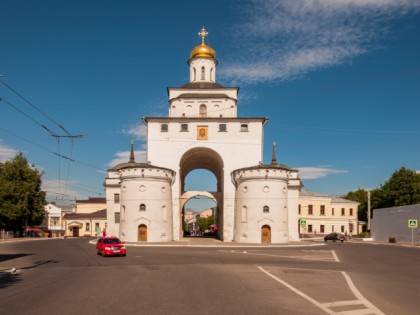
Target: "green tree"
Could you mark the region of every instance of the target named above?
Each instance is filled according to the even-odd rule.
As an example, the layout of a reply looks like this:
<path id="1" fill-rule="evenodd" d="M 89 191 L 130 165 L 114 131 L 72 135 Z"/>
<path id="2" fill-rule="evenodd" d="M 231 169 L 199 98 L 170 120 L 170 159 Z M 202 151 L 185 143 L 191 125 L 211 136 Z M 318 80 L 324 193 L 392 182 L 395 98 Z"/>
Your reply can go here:
<path id="1" fill-rule="evenodd" d="M 388 207 L 410 205 L 420 203 L 420 174 L 418 174 L 414 171 L 403 167 L 393 173 L 389 180 L 388 180 L 379 188 L 377 192 L 379 201 L 375 208 L 383 208 Z"/>
<path id="2" fill-rule="evenodd" d="M 211 229 L 211 225 L 215 223 L 216 220 L 214 216 L 209 216 L 208 218 L 200 217 L 197 221 L 197 225 L 199 226 L 200 230 L 204 232 L 204 231 L 208 231 Z"/>
<path id="3" fill-rule="evenodd" d="M 33 165 L 29 165 L 27 160 L 21 152 L 12 159 L 4 163 L 0 163 L 0 228 L 16 230 L 21 230 L 28 226 L 38 225 L 42 222 L 45 211 L 43 206 L 45 205 L 45 193 L 41 191 L 42 175 Z"/>
<path id="4" fill-rule="evenodd" d="M 347 195 L 343 196 L 343 198 L 357 202 L 359 202 L 358 215 L 358 220 L 363 221 L 367 221 L 367 205 L 368 191 L 364 189 L 358 188 L 359 189 L 353 192 L 349 192 Z"/>

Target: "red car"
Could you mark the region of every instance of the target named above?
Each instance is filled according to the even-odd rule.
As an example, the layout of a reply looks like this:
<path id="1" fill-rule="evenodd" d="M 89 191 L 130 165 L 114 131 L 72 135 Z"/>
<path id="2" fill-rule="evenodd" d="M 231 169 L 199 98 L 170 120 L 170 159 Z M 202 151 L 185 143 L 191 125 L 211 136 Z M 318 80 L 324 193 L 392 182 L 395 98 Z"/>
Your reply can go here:
<path id="1" fill-rule="evenodd" d="M 97 253 L 98 255 L 102 255 L 103 257 L 108 256 L 126 256 L 126 248 L 123 242 L 118 238 L 114 236 L 108 236 L 104 237 L 100 237 L 97 242 L 96 247 Z"/>

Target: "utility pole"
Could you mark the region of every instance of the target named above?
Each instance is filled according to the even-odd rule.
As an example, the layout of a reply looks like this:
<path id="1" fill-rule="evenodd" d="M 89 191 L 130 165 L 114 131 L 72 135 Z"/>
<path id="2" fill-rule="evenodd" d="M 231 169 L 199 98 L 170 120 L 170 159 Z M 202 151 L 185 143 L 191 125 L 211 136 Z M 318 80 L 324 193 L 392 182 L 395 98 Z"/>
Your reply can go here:
<path id="1" fill-rule="evenodd" d="M 370 190 L 368 190 L 368 193 L 367 208 L 368 206 L 367 213 L 368 211 L 367 215 L 368 225 L 367 227 L 369 232 L 371 228 L 370 220 L 371 222 L 371 194 Z"/>

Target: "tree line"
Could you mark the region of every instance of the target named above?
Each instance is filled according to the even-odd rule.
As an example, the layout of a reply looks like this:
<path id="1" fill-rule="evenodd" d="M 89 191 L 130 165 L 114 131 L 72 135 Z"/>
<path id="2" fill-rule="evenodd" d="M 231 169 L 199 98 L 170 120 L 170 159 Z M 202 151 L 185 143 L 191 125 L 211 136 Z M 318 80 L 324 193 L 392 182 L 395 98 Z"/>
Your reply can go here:
<path id="1" fill-rule="evenodd" d="M 370 190 L 371 198 L 371 210 L 390 207 L 411 205 L 420 203 L 420 174 L 413 170 L 408 169 L 402 166 L 399 170 L 395 171 L 389 179 L 377 189 Z M 355 191 L 352 191 L 343 196 L 343 198 L 354 201 L 359 202 L 358 220 L 367 221 L 368 197 L 368 190 L 360 188 Z"/>

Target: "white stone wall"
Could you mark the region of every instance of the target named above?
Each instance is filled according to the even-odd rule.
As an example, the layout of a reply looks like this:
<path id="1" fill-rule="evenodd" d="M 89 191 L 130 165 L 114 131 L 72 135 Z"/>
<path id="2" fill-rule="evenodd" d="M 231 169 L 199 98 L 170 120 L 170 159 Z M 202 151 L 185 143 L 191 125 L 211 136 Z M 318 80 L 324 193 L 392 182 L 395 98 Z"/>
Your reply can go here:
<path id="1" fill-rule="evenodd" d="M 156 168 L 126 169 L 121 170 L 121 212 L 120 235 L 121 239 L 128 242 L 138 242 L 138 229 L 139 225 L 143 224 L 147 226 L 147 242 L 163 242 L 172 240 L 172 198 L 171 185 L 173 177 L 172 172 Z M 145 204 L 145 210 L 141 210 L 140 205 Z"/>
<path id="2" fill-rule="evenodd" d="M 189 132 L 180 132 L 180 122 L 170 122 L 168 128 L 168 132 L 161 132 L 161 123 L 152 119 L 148 123 L 147 159 L 152 164 L 174 170 L 177 174 L 173 190 L 173 217 L 174 239 L 179 239 L 181 228 L 180 223 L 181 221 L 180 216 L 179 199 L 180 191 L 179 164 L 182 157 L 188 150 L 195 148 L 208 148 L 213 150 L 218 153 L 223 160 L 224 185 L 223 226 L 223 241 L 232 241 L 234 237 L 233 233 L 234 227 L 234 211 L 235 189 L 230 176 L 231 172 L 236 169 L 252 165 L 256 165 L 262 161 L 263 120 L 232 120 L 227 127 L 227 132 L 218 132 L 218 122 L 213 122 L 199 119 L 188 122 Z M 204 126 L 208 126 L 208 140 L 197 140 L 197 126 Z M 241 123 L 248 123 L 248 132 L 241 131 Z"/>
<path id="3" fill-rule="evenodd" d="M 197 100 L 177 98 L 170 101 L 170 105 L 169 114 L 170 117 L 200 117 L 200 106 L 205 104 L 206 108 L 206 113 L 207 117 L 237 117 L 237 105 L 235 99 L 227 98 L 208 99 L 203 97 L 202 99 L 195 99 Z"/>
<path id="4" fill-rule="evenodd" d="M 235 241 L 242 243 L 261 243 L 261 229 L 263 225 L 269 225 L 271 229 L 271 243 L 284 243 L 289 241 L 288 222 L 288 171 L 284 170 L 270 169 L 261 168 L 259 169 L 239 170 L 234 173 L 234 178 L 237 183 L 236 196 L 236 218 Z M 269 212 L 264 212 L 264 206 L 269 206 Z"/>
<path id="5" fill-rule="evenodd" d="M 190 59 L 189 65 L 190 63 L 190 82 L 215 82 L 216 80 L 216 62 L 214 59 L 210 58 L 195 58 L 191 60 Z M 204 79 L 202 73 L 202 69 L 204 66 Z"/>
<path id="6" fill-rule="evenodd" d="M 107 231 L 107 235 L 120 236 L 120 228 L 119 223 L 115 223 L 115 213 L 120 211 L 120 203 L 114 203 L 114 194 L 120 194 L 120 201 L 121 198 L 119 172 L 109 172 L 107 177 L 105 181 L 106 193 L 106 198 L 107 220 L 107 225 L 106 229 Z"/>

